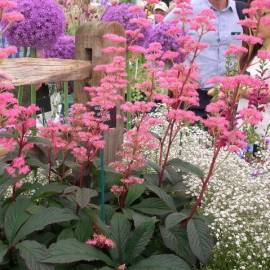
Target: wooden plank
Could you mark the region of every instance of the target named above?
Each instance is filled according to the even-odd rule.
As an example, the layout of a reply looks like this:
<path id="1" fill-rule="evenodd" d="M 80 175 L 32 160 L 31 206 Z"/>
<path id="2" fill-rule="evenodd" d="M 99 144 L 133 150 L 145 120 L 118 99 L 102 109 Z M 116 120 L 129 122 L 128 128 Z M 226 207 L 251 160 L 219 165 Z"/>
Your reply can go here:
<path id="1" fill-rule="evenodd" d="M 89 78 L 91 73 L 91 62 L 87 61 L 77 60 L 50 59 L 36 58 L 18 58 L 16 59 L 3 59 L 0 64 L 0 69 L 8 74 L 13 78 L 12 82 L 15 86 L 35 84 L 53 82 L 70 81 L 83 80 Z"/>

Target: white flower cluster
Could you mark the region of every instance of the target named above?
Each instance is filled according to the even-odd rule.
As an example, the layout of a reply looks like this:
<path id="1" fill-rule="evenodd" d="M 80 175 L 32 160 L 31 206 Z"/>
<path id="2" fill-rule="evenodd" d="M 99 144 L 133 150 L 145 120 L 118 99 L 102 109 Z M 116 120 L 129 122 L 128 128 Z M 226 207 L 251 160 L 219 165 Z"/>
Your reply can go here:
<path id="1" fill-rule="evenodd" d="M 210 181 L 207 193 L 203 201 L 202 208 L 204 214 L 213 217 L 213 222 L 211 228 L 217 242 L 213 258 L 206 270 L 243 270 L 256 270 L 261 269 L 266 270 L 270 270 L 270 170 L 270 155 L 266 153 L 263 164 L 257 164 L 253 166 L 237 155 L 229 153 L 224 150 L 220 154 L 214 173 Z M 179 152 L 180 158 L 198 166 L 206 172 L 209 167 L 213 153 L 211 145 L 211 138 L 206 132 L 198 128 L 187 128 L 183 133 L 181 140 L 181 148 L 178 150 L 174 149 L 174 152 Z M 190 175 L 184 180 L 188 189 L 188 193 L 196 196 L 199 192 L 202 181 Z"/>

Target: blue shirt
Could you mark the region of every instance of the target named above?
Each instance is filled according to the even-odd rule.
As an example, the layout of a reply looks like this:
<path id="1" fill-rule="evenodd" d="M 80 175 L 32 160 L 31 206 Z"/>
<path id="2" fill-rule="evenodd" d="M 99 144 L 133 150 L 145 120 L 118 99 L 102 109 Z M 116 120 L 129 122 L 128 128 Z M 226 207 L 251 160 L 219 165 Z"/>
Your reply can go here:
<path id="1" fill-rule="evenodd" d="M 204 35 L 201 42 L 208 44 L 208 48 L 202 50 L 196 60 L 196 63 L 198 67 L 200 76 L 200 88 L 208 88 L 213 86 L 206 82 L 214 76 L 220 75 L 221 76 L 225 75 L 226 71 L 226 60 L 225 51 L 231 44 L 235 44 L 241 47 L 241 41 L 237 40 L 237 36 L 243 33 L 242 26 L 238 23 L 239 19 L 236 7 L 235 1 L 231 0 L 228 1 L 228 5 L 225 9 L 221 11 L 217 9 L 207 0 L 192 0 L 191 5 L 193 8 L 193 14 L 195 15 L 205 9 L 211 9 L 215 11 L 216 17 L 214 23 L 216 30 L 215 32 L 210 32 Z M 166 17 L 164 21 L 169 22 L 177 18 L 177 15 L 173 12 L 176 10 L 172 10 Z M 189 30 L 188 34 L 194 37 L 195 41 L 198 37 L 196 31 Z"/>

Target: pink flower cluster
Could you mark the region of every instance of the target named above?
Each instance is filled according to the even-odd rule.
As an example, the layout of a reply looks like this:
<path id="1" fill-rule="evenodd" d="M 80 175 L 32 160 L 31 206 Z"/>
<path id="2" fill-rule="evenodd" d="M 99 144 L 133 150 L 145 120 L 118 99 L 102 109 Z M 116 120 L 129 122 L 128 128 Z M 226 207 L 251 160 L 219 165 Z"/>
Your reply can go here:
<path id="1" fill-rule="evenodd" d="M 109 249 L 114 247 L 114 242 L 110 239 L 106 237 L 106 236 L 102 234 L 98 234 L 94 233 L 93 238 L 94 239 L 90 239 L 85 242 L 88 245 L 94 246 L 101 249 Z"/>
<path id="2" fill-rule="evenodd" d="M 22 156 L 15 158 L 10 166 L 6 168 L 6 172 L 11 176 L 14 178 L 18 177 L 19 176 L 27 174 L 30 170 L 29 166 L 26 164 L 25 160 L 26 159 Z M 18 189 L 18 184 L 17 187 Z"/>

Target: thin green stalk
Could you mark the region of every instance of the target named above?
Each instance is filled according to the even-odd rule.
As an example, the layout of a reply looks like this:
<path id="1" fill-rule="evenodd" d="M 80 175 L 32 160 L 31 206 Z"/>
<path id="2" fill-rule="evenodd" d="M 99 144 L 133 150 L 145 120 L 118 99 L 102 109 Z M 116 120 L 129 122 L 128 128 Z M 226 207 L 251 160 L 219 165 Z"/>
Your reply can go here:
<path id="1" fill-rule="evenodd" d="M 65 122 L 67 122 L 68 112 L 69 107 L 68 100 L 68 82 L 64 82 L 64 114 Z"/>
<path id="2" fill-rule="evenodd" d="M 105 201 L 105 178 L 104 161 L 104 151 L 102 148 L 100 151 L 100 169 L 99 180 L 100 198 L 100 217 L 102 221 L 105 221 L 105 207 L 104 209 Z"/>
<path id="3" fill-rule="evenodd" d="M 23 95 L 24 87 L 25 86 L 22 85 L 18 86 L 18 96 L 17 97 L 19 105 L 22 105 L 23 101 Z"/>

